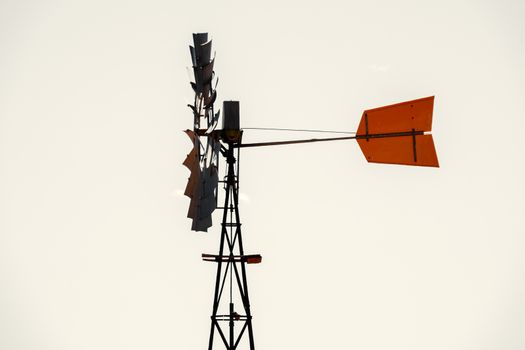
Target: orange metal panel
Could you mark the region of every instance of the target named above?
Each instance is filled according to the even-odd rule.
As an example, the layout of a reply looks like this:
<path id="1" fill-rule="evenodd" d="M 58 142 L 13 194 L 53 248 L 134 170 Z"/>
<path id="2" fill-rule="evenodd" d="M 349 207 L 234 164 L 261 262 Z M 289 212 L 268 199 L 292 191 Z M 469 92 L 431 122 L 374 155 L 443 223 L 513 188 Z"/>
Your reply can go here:
<path id="1" fill-rule="evenodd" d="M 376 134 L 411 131 L 413 130 L 420 131 L 431 131 L 432 125 L 432 114 L 433 110 L 434 96 L 428 97 L 400 103 L 377 108 L 364 111 L 356 135 Z"/>
<path id="2" fill-rule="evenodd" d="M 393 137 L 367 139 L 358 139 L 357 141 L 366 159 L 370 162 L 409 165 L 435 167 L 439 167 L 437 156 L 433 142 L 432 135 L 416 135 L 415 137 L 411 136 Z"/>

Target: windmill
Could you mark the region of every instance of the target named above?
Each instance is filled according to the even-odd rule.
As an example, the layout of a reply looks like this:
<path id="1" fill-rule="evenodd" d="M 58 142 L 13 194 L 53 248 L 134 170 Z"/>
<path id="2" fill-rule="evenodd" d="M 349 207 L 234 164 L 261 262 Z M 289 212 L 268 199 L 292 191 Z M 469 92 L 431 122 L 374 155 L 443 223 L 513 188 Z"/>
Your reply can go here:
<path id="1" fill-rule="evenodd" d="M 218 337 L 227 350 L 237 349 L 246 334 L 249 350 L 255 350 L 254 336 L 247 279 L 247 265 L 261 263 L 262 257 L 258 254 L 245 254 L 239 212 L 239 157 L 241 148 L 271 146 L 355 139 L 368 162 L 435 167 L 439 166 L 431 132 L 434 97 L 432 96 L 367 110 L 363 113 L 355 135 L 342 137 L 302 139 L 254 143 L 242 143 L 243 131 L 240 127 L 240 110 L 238 101 L 224 101 L 222 111 L 215 110 L 217 79 L 213 70 L 212 43 L 207 33 L 193 34 L 193 46 L 190 46 L 193 78 L 191 85 L 195 93 L 194 103 L 189 105 L 194 117 L 193 130 L 185 130 L 194 146 L 183 163 L 191 171 L 184 194 L 191 198 L 187 217 L 192 220 L 191 230 L 206 232 L 212 225 L 212 213 L 216 210 L 222 210 L 222 216 L 219 249 L 218 254 L 202 254 L 202 260 L 217 263 L 208 350 L 212 350 Z M 219 179 L 219 166 L 223 158 L 225 163 L 224 177 Z M 219 201 L 219 183 L 224 190 L 224 199 Z M 222 119 L 222 128 L 218 129 L 219 119 Z"/>

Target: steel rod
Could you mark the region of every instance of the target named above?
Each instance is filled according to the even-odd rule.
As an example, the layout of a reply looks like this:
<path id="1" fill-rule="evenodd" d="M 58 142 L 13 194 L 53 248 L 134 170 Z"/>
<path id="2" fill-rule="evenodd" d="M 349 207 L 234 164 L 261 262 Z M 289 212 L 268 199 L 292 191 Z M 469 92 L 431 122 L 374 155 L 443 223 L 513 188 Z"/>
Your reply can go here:
<path id="1" fill-rule="evenodd" d="M 234 147 L 239 148 L 258 147 L 267 146 L 286 145 L 293 144 L 310 143 L 317 142 L 336 141 L 340 140 L 363 139 L 385 138 L 392 137 L 400 137 L 411 136 L 424 135 L 425 131 L 410 131 L 408 132 L 382 133 L 380 134 L 368 134 L 351 136 L 345 137 L 323 138 L 306 139 L 298 140 L 279 141 L 265 142 L 256 143 L 238 144 L 234 145 Z"/>

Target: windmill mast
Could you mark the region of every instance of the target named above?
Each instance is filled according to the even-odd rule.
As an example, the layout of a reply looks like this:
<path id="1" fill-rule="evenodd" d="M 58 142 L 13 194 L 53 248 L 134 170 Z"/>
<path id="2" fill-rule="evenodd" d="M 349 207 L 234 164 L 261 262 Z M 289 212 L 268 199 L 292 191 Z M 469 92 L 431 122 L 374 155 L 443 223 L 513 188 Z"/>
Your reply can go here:
<path id="1" fill-rule="evenodd" d="M 235 101 L 224 102 L 223 128 L 221 140 L 226 143 L 221 152 L 226 160 L 227 166 L 226 176 L 223 181 L 225 193 L 224 203 L 221 209 L 223 210 L 219 251 L 218 255 L 203 254 L 203 260 L 217 262 L 217 269 L 211 320 L 211 325 L 208 350 L 213 348 L 215 331 L 216 329 L 227 350 L 236 349 L 243 336 L 247 332 L 250 350 L 255 349 L 247 279 L 246 265 L 260 263 L 262 259 L 260 255 L 245 255 L 242 237 L 242 232 L 239 211 L 239 175 L 238 158 L 240 150 L 235 146 L 241 143 L 242 134 L 239 128 L 239 104 Z M 235 305 L 233 297 L 234 293 L 239 296 L 241 305 Z M 221 305 L 227 304 L 228 307 L 222 309 L 227 312 L 219 312 Z M 226 294 L 225 287 L 229 288 L 229 300 Z M 227 322 L 227 333 L 223 324 Z M 230 278 L 228 286 L 226 284 L 228 277 Z"/>

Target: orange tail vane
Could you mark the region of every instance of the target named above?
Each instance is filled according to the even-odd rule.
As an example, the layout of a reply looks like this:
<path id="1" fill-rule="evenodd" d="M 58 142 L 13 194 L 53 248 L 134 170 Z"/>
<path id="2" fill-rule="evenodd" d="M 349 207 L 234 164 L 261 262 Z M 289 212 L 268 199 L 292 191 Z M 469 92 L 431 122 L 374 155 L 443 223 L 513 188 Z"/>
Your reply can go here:
<path id="1" fill-rule="evenodd" d="M 365 157 L 369 162 L 420 166 L 439 167 L 437 156 L 432 137 L 429 133 L 432 127 L 432 119 L 434 96 L 423 98 L 364 111 L 357 132 L 356 139 Z"/>

